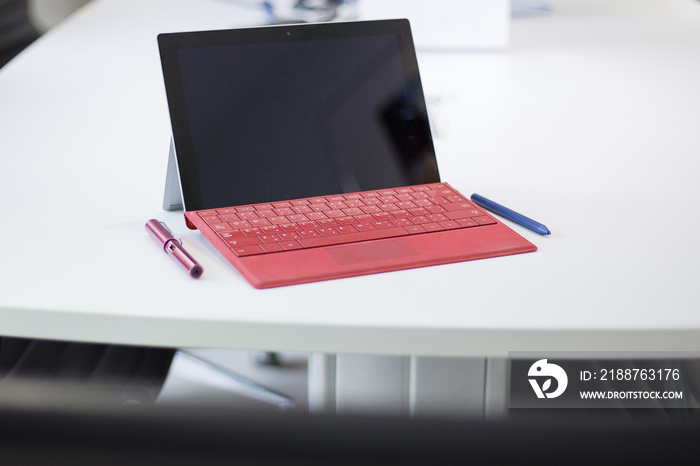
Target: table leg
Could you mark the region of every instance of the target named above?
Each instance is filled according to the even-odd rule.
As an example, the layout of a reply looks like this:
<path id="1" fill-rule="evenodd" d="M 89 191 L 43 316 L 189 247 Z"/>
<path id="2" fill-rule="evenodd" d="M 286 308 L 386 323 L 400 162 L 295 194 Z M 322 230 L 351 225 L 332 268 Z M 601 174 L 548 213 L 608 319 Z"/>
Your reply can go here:
<path id="1" fill-rule="evenodd" d="M 481 419 L 504 416 L 507 408 L 506 359 L 429 357 L 419 356 L 386 356 L 343 354 L 335 355 L 311 354 L 309 365 L 309 405 L 312 412 L 334 412 L 340 414 L 363 413 L 421 417 L 434 416 L 455 416 Z"/>

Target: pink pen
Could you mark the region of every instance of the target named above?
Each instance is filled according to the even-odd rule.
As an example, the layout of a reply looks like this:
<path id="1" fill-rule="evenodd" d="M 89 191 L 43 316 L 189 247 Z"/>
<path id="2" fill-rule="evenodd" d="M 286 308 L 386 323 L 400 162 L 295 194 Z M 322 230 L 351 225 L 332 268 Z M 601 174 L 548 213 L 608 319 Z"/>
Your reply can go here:
<path id="1" fill-rule="evenodd" d="M 181 239 L 170 230 L 166 224 L 155 219 L 151 219 L 145 225 L 146 231 L 157 241 L 162 245 L 165 252 L 170 255 L 183 265 L 189 272 L 191 277 L 198 278 L 202 275 L 203 271 L 202 267 L 198 264 L 192 256 L 186 252 L 182 245 Z"/>

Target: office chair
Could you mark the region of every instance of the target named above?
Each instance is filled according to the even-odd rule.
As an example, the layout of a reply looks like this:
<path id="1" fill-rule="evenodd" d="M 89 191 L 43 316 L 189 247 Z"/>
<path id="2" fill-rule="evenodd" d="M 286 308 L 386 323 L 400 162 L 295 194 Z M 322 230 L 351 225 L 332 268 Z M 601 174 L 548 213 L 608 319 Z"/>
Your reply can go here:
<path id="1" fill-rule="evenodd" d="M 39 35 L 29 20 L 27 11 L 26 0 L 0 0 L 0 68 L 35 40 Z"/>
<path id="2" fill-rule="evenodd" d="M 149 348 L 133 346 L 79 343 L 7 337 L 0 337 L 0 400 L 12 398 L 14 386 L 22 385 L 22 395 L 53 398 L 63 387 L 70 385 L 92 393 L 99 393 L 104 401 L 114 405 L 134 404 L 149 405 L 155 403 L 171 365 L 175 351 L 167 348 Z"/>

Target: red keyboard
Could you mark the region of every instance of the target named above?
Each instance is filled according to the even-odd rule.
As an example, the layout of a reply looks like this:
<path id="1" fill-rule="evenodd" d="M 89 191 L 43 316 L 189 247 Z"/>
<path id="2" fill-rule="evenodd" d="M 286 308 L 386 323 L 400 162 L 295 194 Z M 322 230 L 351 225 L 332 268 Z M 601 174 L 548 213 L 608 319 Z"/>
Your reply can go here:
<path id="1" fill-rule="evenodd" d="M 477 227 L 497 223 L 494 219 L 476 207 L 464 196 L 444 182 L 373 191 L 369 191 L 276 202 L 197 211 L 190 213 L 199 216 L 231 249 L 238 257 L 350 243 L 369 240 L 420 234 L 453 229 Z"/>

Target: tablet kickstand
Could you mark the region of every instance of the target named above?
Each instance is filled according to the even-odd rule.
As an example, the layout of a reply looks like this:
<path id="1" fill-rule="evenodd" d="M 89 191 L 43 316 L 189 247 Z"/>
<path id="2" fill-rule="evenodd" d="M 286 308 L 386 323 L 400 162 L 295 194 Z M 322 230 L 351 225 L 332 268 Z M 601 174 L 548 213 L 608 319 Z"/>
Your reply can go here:
<path id="1" fill-rule="evenodd" d="M 170 144 L 165 187 L 163 205 L 163 209 L 167 211 L 183 210 L 183 206 L 182 195 L 179 176 L 177 168 L 177 163 L 175 155 L 175 150 L 173 140 L 171 139 Z"/>

